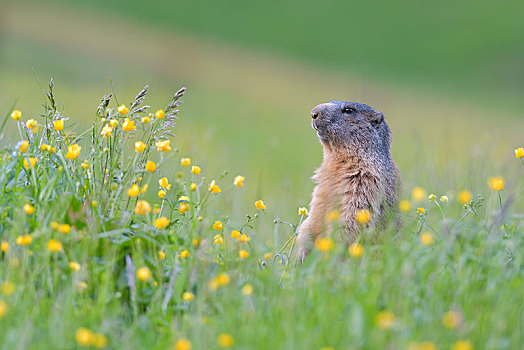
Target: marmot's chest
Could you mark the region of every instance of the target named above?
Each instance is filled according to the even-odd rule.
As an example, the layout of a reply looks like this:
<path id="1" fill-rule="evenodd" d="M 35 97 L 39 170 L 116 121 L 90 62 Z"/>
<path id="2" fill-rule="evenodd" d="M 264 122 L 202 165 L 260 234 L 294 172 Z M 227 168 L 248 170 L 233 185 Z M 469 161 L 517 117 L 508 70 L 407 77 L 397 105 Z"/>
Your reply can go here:
<path id="1" fill-rule="evenodd" d="M 336 193 L 338 189 L 342 191 L 347 190 L 347 187 L 361 186 L 365 186 L 371 183 L 377 186 L 381 187 L 381 183 L 384 182 L 384 177 L 378 165 L 368 161 L 349 158 L 351 159 L 339 159 L 335 161 L 330 161 L 324 162 L 317 172 L 314 177 L 317 182 L 331 186 Z"/>

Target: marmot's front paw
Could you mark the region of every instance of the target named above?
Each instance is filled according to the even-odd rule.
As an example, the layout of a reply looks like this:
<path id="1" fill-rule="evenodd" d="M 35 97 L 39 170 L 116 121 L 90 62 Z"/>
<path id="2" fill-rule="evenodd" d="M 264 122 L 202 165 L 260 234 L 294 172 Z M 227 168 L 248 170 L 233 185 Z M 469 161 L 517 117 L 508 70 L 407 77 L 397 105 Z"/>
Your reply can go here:
<path id="1" fill-rule="evenodd" d="M 309 253 L 309 249 L 305 248 L 299 248 L 297 254 L 295 262 L 295 264 L 302 264 Z"/>

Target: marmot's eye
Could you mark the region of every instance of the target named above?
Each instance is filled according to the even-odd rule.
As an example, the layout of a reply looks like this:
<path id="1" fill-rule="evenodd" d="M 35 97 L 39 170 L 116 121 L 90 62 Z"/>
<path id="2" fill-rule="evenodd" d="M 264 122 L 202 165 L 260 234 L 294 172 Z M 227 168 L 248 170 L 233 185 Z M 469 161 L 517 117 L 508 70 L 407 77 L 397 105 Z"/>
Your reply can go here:
<path id="1" fill-rule="evenodd" d="M 342 112 L 346 114 L 350 114 L 355 112 L 355 109 L 354 109 L 350 107 L 344 107 L 342 111 Z"/>

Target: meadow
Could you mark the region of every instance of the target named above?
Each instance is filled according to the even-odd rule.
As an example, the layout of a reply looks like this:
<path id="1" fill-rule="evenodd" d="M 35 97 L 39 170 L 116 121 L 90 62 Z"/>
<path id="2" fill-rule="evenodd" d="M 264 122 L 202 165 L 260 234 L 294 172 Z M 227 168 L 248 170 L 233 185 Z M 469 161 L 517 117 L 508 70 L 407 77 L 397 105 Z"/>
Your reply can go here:
<path id="1" fill-rule="evenodd" d="M 0 110 L 1 120 L 0 209 L 0 347 L 7 349 L 91 348 L 260 349 L 521 349 L 524 342 L 523 316 L 523 164 L 513 151 L 524 145 L 520 72 L 521 4 L 505 4 L 506 18 L 493 16 L 493 7 L 466 1 L 449 11 L 436 5 L 430 10 L 361 3 L 358 16 L 353 5 L 336 4 L 344 9 L 322 17 L 308 0 L 300 8 L 287 1 L 265 6 L 254 2 L 227 1 L 214 12 L 204 2 L 132 1 L 23 1 L 0 3 Z M 377 232 L 365 231 L 352 249 L 338 242 L 336 233 L 319 242 L 303 266 L 294 266 L 294 233 L 306 214 L 312 186 L 310 177 L 321 160 L 321 148 L 310 124 L 309 111 L 315 104 L 334 99 L 363 101 L 384 112 L 393 132 L 393 155 L 402 172 L 403 188 L 398 212 L 404 226 Z M 373 14 L 373 30 L 360 30 L 349 46 L 344 38 L 356 28 L 368 28 Z M 147 98 L 135 105 L 137 94 L 148 83 Z M 398 18 L 408 14 L 417 20 L 399 25 Z M 188 87 L 183 96 L 169 100 L 182 85 Z M 48 94 L 50 76 L 55 78 L 52 96 Z M 155 171 L 146 171 L 147 161 L 155 162 Z"/>

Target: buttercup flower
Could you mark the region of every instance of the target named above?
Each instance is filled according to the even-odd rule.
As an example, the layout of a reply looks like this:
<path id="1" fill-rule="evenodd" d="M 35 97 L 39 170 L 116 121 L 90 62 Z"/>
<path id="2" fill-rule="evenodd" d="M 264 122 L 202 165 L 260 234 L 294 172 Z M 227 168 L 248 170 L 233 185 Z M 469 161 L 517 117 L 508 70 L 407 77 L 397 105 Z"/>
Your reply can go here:
<path id="1" fill-rule="evenodd" d="M 164 199 L 166 195 L 167 194 L 165 190 L 162 189 L 158 191 L 158 196 L 160 199 Z"/>
<path id="2" fill-rule="evenodd" d="M 33 129 L 37 126 L 37 121 L 33 119 L 29 119 L 26 123 L 26 127 L 34 131 Z"/>
<path id="3" fill-rule="evenodd" d="M 423 214 L 425 213 L 425 209 L 424 207 L 421 207 L 417 208 L 417 213 L 419 214 Z"/>
<path id="4" fill-rule="evenodd" d="M 429 232 L 423 232 L 420 236 L 420 241 L 422 244 L 427 246 L 432 244 L 434 241 L 433 235 Z"/>
<path id="5" fill-rule="evenodd" d="M 113 128 L 117 127 L 119 123 L 117 119 L 112 119 L 109 121 L 109 125 Z"/>
<path id="6" fill-rule="evenodd" d="M 156 166 L 155 162 L 151 161 L 147 161 L 146 165 L 145 166 L 146 171 L 151 172 L 157 171 L 156 170 Z"/>
<path id="7" fill-rule="evenodd" d="M 110 126 L 106 124 L 102 129 L 101 131 L 101 135 L 105 137 L 104 138 L 111 136 L 113 128 Z"/>
<path id="8" fill-rule="evenodd" d="M 213 243 L 216 245 L 222 245 L 224 243 L 222 235 L 218 234 L 216 235 L 215 235 L 213 239 Z"/>
<path id="9" fill-rule="evenodd" d="M 524 148 L 522 147 L 515 149 L 515 155 L 517 158 L 521 158 L 524 157 Z"/>
<path id="10" fill-rule="evenodd" d="M 448 199 L 449 200 L 447 196 L 444 195 L 440 197 L 440 201 L 444 203 L 448 203 Z"/>
<path id="11" fill-rule="evenodd" d="M 360 209 L 362 210 L 358 210 L 355 216 L 356 221 L 360 224 L 363 225 L 368 223 L 371 219 L 371 213 L 369 210 L 365 209 Z"/>
<path id="12" fill-rule="evenodd" d="M 32 240 L 32 238 L 29 234 L 25 234 L 27 235 L 19 236 L 17 237 L 15 241 L 16 244 L 24 246 L 31 244 Z"/>
<path id="13" fill-rule="evenodd" d="M 94 336 L 93 332 L 87 328 L 81 327 L 76 330 L 75 337 L 77 344 L 81 346 L 89 346 L 92 344 Z"/>
<path id="14" fill-rule="evenodd" d="M 462 317 L 460 313 L 456 311 L 452 310 L 450 310 L 445 313 L 442 318 L 442 322 L 445 327 L 448 328 L 452 329 L 457 327 L 461 324 L 462 320 Z"/>
<path id="15" fill-rule="evenodd" d="M 26 203 L 23 207 L 24 212 L 28 215 L 32 215 L 34 212 L 34 207 L 31 205 Z"/>
<path id="16" fill-rule="evenodd" d="M 166 140 L 162 141 L 157 141 L 155 144 L 156 147 L 159 152 L 166 152 L 171 151 L 170 140 Z"/>
<path id="17" fill-rule="evenodd" d="M 262 210 L 267 208 L 263 201 L 262 200 L 259 200 L 255 201 L 255 206 L 258 210 Z"/>
<path id="18" fill-rule="evenodd" d="M 184 250 L 180 253 L 180 257 L 183 258 L 187 258 L 191 255 L 190 254 L 188 250 Z"/>
<path id="19" fill-rule="evenodd" d="M 191 342 L 187 339 L 186 338 L 182 338 L 178 340 L 177 341 L 174 346 L 174 350 L 191 350 L 192 348 Z"/>
<path id="20" fill-rule="evenodd" d="M 230 347 L 234 344 L 234 340 L 232 336 L 228 334 L 224 333 L 225 334 L 220 334 L 217 339 L 218 345 L 221 347 L 226 348 Z"/>
<path id="21" fill-rule="evenodd" d="M 469 203 L 472 199 L 472 194 L 470 191 L 466 190 L 463 190 L 459 192 L 458 196 L 458 200 L 461 204 L 465 204 Z"/>
<path id="22" fill-rule="evenodd" d="M 80 154 L 81 148 L 82 147 L 77 144 L 73 144 L 69 146 L 68 145 L 68 150 L 65 156 L 68 159 L 76 159 Z"/>
<path id="23" fill-rule="evenodd" d="M 244 259 L 248 257 L 249 255 L 249 253 L 245 250 L 243 249 L 238 252 L 238 254 L 240 259 Z"/>
<path id="24" fill-rule="evenodd" d="M 201 171 L 201 168 L 200 167 L 195 165 L 196 166 L 192 166 L 191 171 L 191 173 L 196 174 L 194 175 L 199 175 Z"/>
<path id="25" fill-rule="evenodd" d="M 240 242 L 245 243 L 249 242 L 251 238 L 250 236 L 249 238 L 249 236 L 245 234 L 241 234 L 239 240 L 240 238 Z"/>
<path id="26" fill-rule="evenodd" d="M 55 147 L 51 146 L 52 145 L 43 144 L 40 146 L 41 150 L 46 151 L 51 153 L 55 153 L 56 151 Z"/>
<path id="27" fill-rule="evenodd" d="M 127 132 L 131 131 L 136 129 L 135 122 L 136 121 L 132 121 L 128 118 L 126 118 L 122 125 L 122 129 Z"/>
<path id="28" fill-rule="evenodd" d="M 437 200 L 435 199 L 437 198 L 435 194 L 431 194 L 428 196 L 428 200 L 431 201 Z"/>
<path id="29" fill-rule="evenodd" d="M 72 271 L 76 271 L 75 272 L 80 270 L 81 266 L 78 262 L 72 261 L 69 264 L 68 263 L 69 267 Z"/>
<path id="30" fill-rule="evenodd" d="M 239 175 L 235 177 L 233 182 L 234 186 L 239 187 L 245 186 L 244 185 L 245 178 L 246 177 Z"/>
<path id="31" fill-rule="evenodd" d="M 212 224 L 213 229 L 218 230 L 218 231 L 223 229 L 223 223 L 220 221 L 215 221 L 213 225 Z"/>
<path id="32" fill-rule="evenodd" d="M 329 211 L 326 215 L 326 220 L 329 222 L 338 221 L 340 216 L 340 212 L 335 210 L 331 210 L 333 211 Z"/>
<path id="33" fill-rule="evenodd" d="M 165 252 L 164 252 L 160 250 L 160 252 L 159 250 L 157 254 L 158 254 L 159 261 L 160 260 L 164 260 L 166 256 Z"/>
<path id="34" fill-rule="evenodd" d="M 241 290 L 243 295 L 248 296 L 252 294 L 254 289 L 252 285 L 250 284 L 245 284 L 242 288 Z"/>
<path id="35" fill-rule="evenodd" d="M 179 206 L 178 211 L 183 214 L 189 209 L 189 205 L 187 203 L 183 202 L 179 204 Z"/>
<path id="36" fill-rule="evenodd" d="M 55 120 L 53 123 L 54 129 L 57 131 L 62 131 L 64 127 L 64 120 L 62 119 L 58 119 L 60 120 Z"/>
<path id="37" fill-rule="evenodd" d="M 127 191 L 128 196 L 131 197 L 135 197 L 139 195 L 140 191 L 139 186 L 137 184 L 133 184 Z"/>
<path id="38" fill-rule="evenodd" d="M 163 216 L 154 221 L 154 226 L 158 229 L 162 229 L 166 227 L 167 227 L 170 222 L 170 220 Z"/>
<path id="39" fill-rule="evenodd" d="M 151 207 L 149 203 L 145 200 L 140 200 L 136 203 L 135 210 L 135 214 L 140 215 L 145 215 L 150 213 L 151 211 Z"/>
<path id="40" fill-rule="evenodd" d="M 62 246 L 61 242 L 58 241 L 53 239 L 50 239 L 48 242 L 48 250 L 51 252 L 55 252 L 53 253 L 59 252 L 62 250 Z"/>
<path id="41" fill-rule="evenodd" d="M 9 245 L 8 242 L 2 241 L 0 245 L 0 248 L 1 252 L 5 253 L 9 249 Z"/>
<path id="42" fill-rule="evenodd" d="M 128 114 L 129 110 L 126 106 L 127 105 L 123 104 L 118 107 L 118 112 L 123 115 L 124 115 Z"/>
<path id="43" fill-rule="evenodd" d="M 401 200 L 399 203 L 399 210 L 402 212 L 407 212 L 411 210 L 411 204 L 409 200 Z"/>
<path id="44" fill-rule="evenodd" d="M 68 224 L 61 224 L 57 226 L 57 230 L 63 234 L 68 234 L 70 231 L 71 230 L 71 226 Z"/>
<path id="45" fill-rule="evenodd" d="M 350 255 L 351 256 L 357 258 L 361 257 L 363 255 L 364 251 L 364 249 L 362 245 L 358 243 L 354 243 L 350 245 L 348 250 Z"/>
<path id="46" fill-rule="evenodd" d="M 160 109 L 155 112 L 155 117 L 158 119 L 163 119 L 165 117 L 165 113 L 163 109 Z"/>
<path id="47" fill-rule="evenodd" d="M 145 116 L 141 118 L 141 122 L 145 124 L 151 123 L 150 122 L 150 118 L 149 116 Z"/>
<path id="48" fill-rule="evenodd" d="M 298 210 L 298 215 L 303 216 L 307 216 L 309 212 L 307 208 L 305 207 L 299 207 Z"/>
<path id="49" fill-rule="evenodd" d="M 190 186 L 190 190 L 195 191 L 197 188 L 198 187 L 196 183 L 191 183 Z"/>
<path id="50" fill-rule="evenodd" d="M 170 190 L 171 188 L 171 184 L 169 184 L 167 177 L 164 177 L 159 180 L 159 185 L 163 188 L 167 190 Z"/>
<path id="51" fill-rule="evenodd" d="M 502 191 L 504 188 L 505 181 L 504 180 L 502 177 L 491 177 L 490 179 L 489 177 L 488 183 L 490 188 L 495 191 Z"/>
<path id="52" fill-rule="evenodd" d="M 231 238 L 236 239 L 240 239 L 241 234 L 240 231 L 236 230 L 233 230 L 231 233 Z"/>
<path id="53" fill-rule="evenodd" d="M 474 350 L 474 347 L 472 342 L 468 340 L 462 340 L 454 343 L 452 347 L 452 350 Z"/>
<path id="54" fill-rule="evenodd" d="M 183 167 L 187 167 L 191 165 L 191 159 L 189 158 L 181 158 L 180 162 Z"/>
<path id="55" fill-rule="evenodd" d="M 136 274 L 138 279 L 141 281 L 147 281 L 151 279 L 152 278 L 152 274 L 151 270 L 147 267 L 142 267 L 138 269 Z"/>
<path id="56" fill-rule="evenodd" d="M 216 184 L 215 180 L 212 180 L 208 187 L 208 190 L 212 193 L 217 193 L 221 192 L 221 191 L 220 187 Z"/>
<path id="57" fill-rule="evenodd" d="M 145 150 L 147 146 L 144 142 L 140 141 L 136 141 L 138 142 L 135 142 L 135 148 L 136 152 L 140 153 L 144 151 Z"/>
<path id="58" fill-rule="evenodd" d="M 25 158 L 23 162 L 24 168 L 27 169 L 33 168 L 35 167 L 37 162 L 37 158 L 31 157 L 27 158 Z"/>
<path id="59" fill-rule="evenodd" d="M 25 140 L 24 140 L 22 141 L 21 141 L 18 147 L 18 151 L 22 153 L 26 152 L 29 148 L 29 142 Z"/>
<path id="60" fill-rule="evenodd" d="M 385 329 L 389 329 L 394 325 L 395 319 L 394 315 L 392 312 L 388 311 L 381 311 L 376 315 L 375 320 L 375 324 L 378 328 Z"/>
<path id="61" fill-rule="evenodd" d="M 319 251 L 323 252 L 327 252 L 331 250 L 333 247 L 333 240 L 330 238 L 326 238 L 320 238 L 315 241 L 315 245 Z"/>
<path id="62" fill-rule="evenodd" d="M 182 300 L 188 302 L 193 300 L 194 298 L 194 294 L 190 292 L 184 292 L 182 295 Z"/>
<path id="63" fill-rule="evenodd" d="M 418 202 L 422 201 L 426 196 L 426 192 L 423 188 L 419 187 L 414 187 L 411 194 L 413 199 L 414 200 Z"/>
<path id="64" fill-rule="evenodd" d="M 20 120 L 22 116 L 22 112 L 18 110 L 14 110 L 10 115 L 10 117 L 14 120 Z"/>

